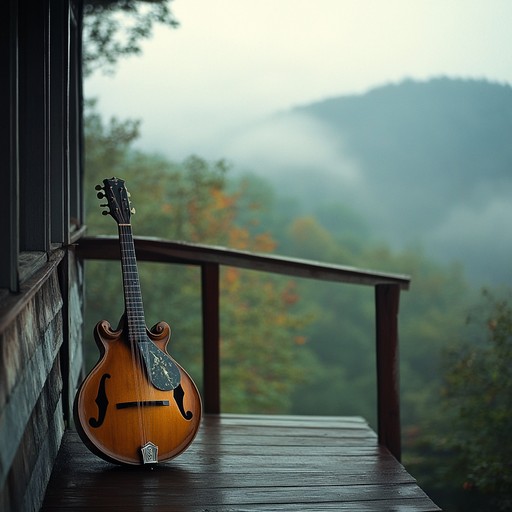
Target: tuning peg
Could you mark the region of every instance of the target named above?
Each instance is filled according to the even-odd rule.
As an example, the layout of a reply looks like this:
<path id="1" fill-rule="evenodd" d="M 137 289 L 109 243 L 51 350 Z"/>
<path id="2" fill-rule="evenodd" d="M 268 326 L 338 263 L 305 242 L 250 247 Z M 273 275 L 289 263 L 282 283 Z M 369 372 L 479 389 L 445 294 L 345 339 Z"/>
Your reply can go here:
<path id="1" fill-rule="evenodd" d="M 133 206 L 130 210 L 131 214 L 135 214 L 136 212 L 135 208 Z"/>
<path id="2" fill-rule="evenodd" d="M 101 204 L 100 207 L 108 207 L 108 203 L 104 203 L 106 204 Z"/>
<path id="3" fill-rule="evenodd" d="M 102 216 L 103 215 L 105 216 L 109 214 L 109 212 L 105 210 L 103 210 L 102 212 Z"/>
<path id="4" fill-rule="evenodd" d="M 98 192 L 97 195 L 98 199 L 102 199 L 106 197 L 105 193 L 103 192 Z"/>
<path id="5" fill-rule="evenodd" d="M 95 190 L 99 191 L 100 190 L 104 190 L 104 186 L 103 188 L 102 186 L 98 184 L 98 185 L 95 186 Z"/>

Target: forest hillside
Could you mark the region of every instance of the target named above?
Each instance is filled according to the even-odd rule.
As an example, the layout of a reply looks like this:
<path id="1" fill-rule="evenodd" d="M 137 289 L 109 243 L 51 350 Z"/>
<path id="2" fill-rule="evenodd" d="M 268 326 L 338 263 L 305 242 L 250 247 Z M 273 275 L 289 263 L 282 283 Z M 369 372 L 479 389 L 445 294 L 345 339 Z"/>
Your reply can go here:
<path id="1" fill-rule="evenodd" d="M 297 211 L 319 214 L 329 204 L 342 205 L 358 214 L 374 238 L 390 244 L 395 248 L 420 247 L 433 259 L 443 262 L 461 262 L 471 281 L 478 285 L 511 282 L 512 271 L 508 256 L 512 253 L 512 231 L 508 228 L 512 214 L 512 87 L 484 81 L 440 78 L 423 82 L 408 81 L 376 88 L 364 94 L 331 98 L 283 112 L 241 131 L 231 143 L 229 154 L 237 164 L 267 178 L 284 195 L 292 198 Z M 331 229 L 345 229 L 333 219 L 325 218 Z"/>

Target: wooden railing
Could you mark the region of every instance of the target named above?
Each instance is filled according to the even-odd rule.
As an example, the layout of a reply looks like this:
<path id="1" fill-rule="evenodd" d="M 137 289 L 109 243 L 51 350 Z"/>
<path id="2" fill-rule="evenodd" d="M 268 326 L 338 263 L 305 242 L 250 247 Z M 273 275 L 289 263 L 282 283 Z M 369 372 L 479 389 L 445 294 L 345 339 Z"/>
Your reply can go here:
<path id="1" fill-rule="evenodd" d="M 203 400 L 205 413 L 219 414 L 221 410 L 220 397 L 220 366 L 219 347 L 220 333 L 219 310 L 219 271 L 221 265 L 326 281 L 371 286 L 375 289 L 378 432 L 379 443 L 385 445 L 397 459 L 401 459 L 401 444 L 399 386 L 398 327 L 399 291 L 409 289 L 410 278 L 405 275 L 369 271 L 356 268 L 265 254 L 257 254 L 218 247 L 138 237 L 134 240 L 138 260 L 179 264 L 196 265 L 201 267 L 203 327 L 203 375 L 204 381 Z M 117 237 L 85 237 L 78 242 L 77 255 L 84 259 L 120 259 L 119 244 Z"/>

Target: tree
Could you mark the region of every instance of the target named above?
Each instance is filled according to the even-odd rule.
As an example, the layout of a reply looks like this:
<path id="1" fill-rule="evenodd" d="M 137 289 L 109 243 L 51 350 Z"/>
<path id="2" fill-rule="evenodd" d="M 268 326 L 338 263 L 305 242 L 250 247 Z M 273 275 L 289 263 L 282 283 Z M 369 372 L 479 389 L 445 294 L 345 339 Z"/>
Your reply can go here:
<path id="1" fill-rule="evenodd" d="M 101 69 L 107 73 L 112 73 L 116 64 L 121 57 L 132 55 L 137 55 L 141 53 L 141 41 L 151 36 L 154 24 L 158 23 L 174 28 L 180 25 L 171 12 L 169 4 L 171 0 L 85 0 L 84 7 L 83 40 L 84 40 L 83 67 L 85 76 L 90 75 L 95 69 Z"/>
<path id="2" fill-rule="evenodd" d="M 512 445 L 509 440 L 512 428 L 512 303 L 509 298 L 498 298 L 486 290 L 484 296 L 486 304 L 480 306 L 476 314 L 468 320 L 480 327 L 476 332 L 478 336 L 472 341 L 463 343 L 448 353 L 445 377 L 444 398 L 447 409 L 453 417 L 452 426 L 446 433 L 448 445 L 458 453 L 454 462 L 464 475 L 466 488 L 475 488 L 486 494 L 491 494 L 501 510 L 510 510 L 512 506 Z"/>
<path id="3" fill-rule="evenodd" d="M 448 342 L 460 335 L 471 294 L 460 267 L 439 265 L 431 261 L 419 250 L 392 251 L 389 247 L 378 244 L 371 238 L 365 239 L 367 232 L 363 229 L 358 243 L 354 243 L 355 233 L 344 233 L 342 227 L 326 229 L 319 219 L 310 216 L 295 218 L 286 234 L 286 248 L 293 256 L 410 275 L 412 279 L 411 290 L 401 294 L 400 317 L 401 388 L 402 420 L 405 431 L 413 427 L 417 431 L 419 425 L 426 425 L 439 402 L 438 398 L 442 380 L 441 355 Z M 314 308 L 315 315 L 306 332 L 312 349 L 323 365 L 322 375 L 311 385 L 297 390 L 293 410 L 297 413 L 361 414 L 375 426 L 376 416 L 375 341 L 374 327 L 375 313 L 373 289 L 357 286 L 341 286 L 335 283 L 323 283 L 304 281 L 299 284 L 299 293 L 310 312 Z M 353 214 L 340 208 L 338 212 L 338 223 L 342 226 L 354 218 Z"/>

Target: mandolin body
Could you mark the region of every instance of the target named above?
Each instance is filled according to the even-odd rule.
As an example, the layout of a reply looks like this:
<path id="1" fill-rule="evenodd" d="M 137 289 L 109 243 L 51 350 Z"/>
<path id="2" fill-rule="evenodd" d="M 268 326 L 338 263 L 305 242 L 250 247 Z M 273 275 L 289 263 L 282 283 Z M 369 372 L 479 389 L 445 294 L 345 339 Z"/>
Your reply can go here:
<path id="1" fill-rule="evenodd" d="M 201 417 L 201 398 L 193 381 L 184 369 L 169 356 L 166 349 L 170 336 L 170 329 L 168 323 L 160 322 L 151 331 L 146 329 L 148 346 L 151 342 L 153 351 L 165 357 L 175 370 L 174 388 L 169 390 L 158 389 L 151 381 L 148 368 L 138 353 L 137 346 L 129 343 L 124 319 L 115 331 L 107 321 L 98 322 L 94 331 L 95 340 L 100 351 L 100 359 L 82 383 L 75 398 L 74 409 L 75 425 L 82 440 L 91 451 L 107 461 L 122 464 L 135 465 L 167 461 L 182 453 L 192 442 L 198 430 Z"/>

